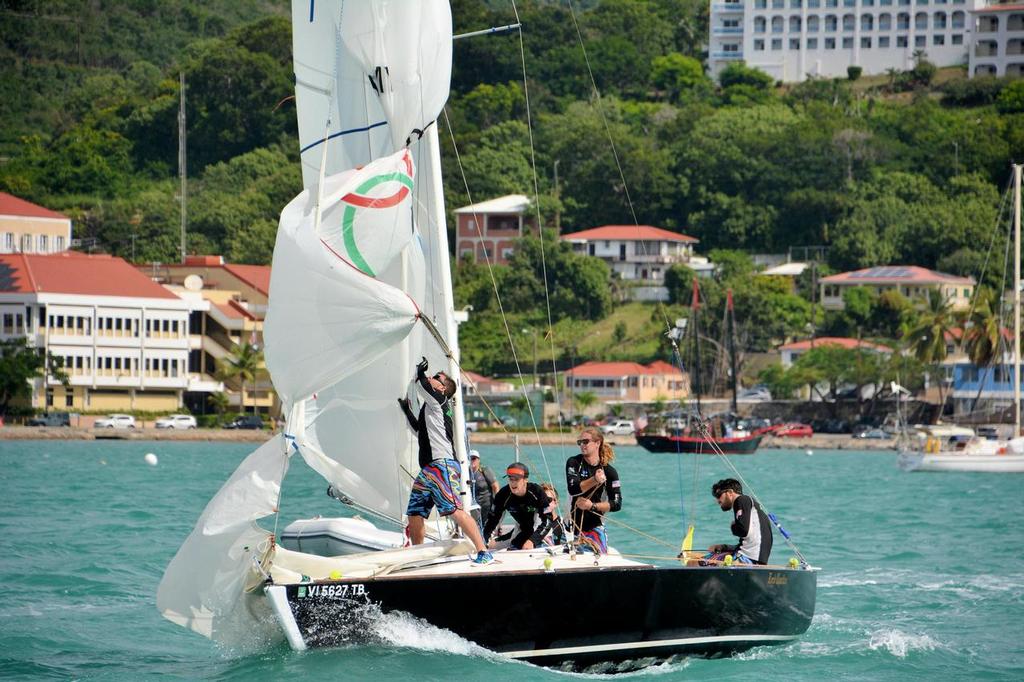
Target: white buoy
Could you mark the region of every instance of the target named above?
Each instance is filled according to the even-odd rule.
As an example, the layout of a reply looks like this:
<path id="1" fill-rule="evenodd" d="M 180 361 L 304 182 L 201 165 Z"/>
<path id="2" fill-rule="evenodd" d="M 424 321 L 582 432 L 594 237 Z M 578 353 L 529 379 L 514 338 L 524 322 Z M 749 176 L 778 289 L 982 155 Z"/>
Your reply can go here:
<path id="1" fill-rule="evenodd" d="M 156 466 L 158 463 L 158 457 L 153 453 L 147 453 L 144 457 L 144 461 L 151 466 Z"/>
<path id="2" fill-rule="evenodd" d="M 813 450 L 809 449 L 808 448 L 805 452 L 806 455 L 808 456 L 812 456 L 813 454 Z"/>

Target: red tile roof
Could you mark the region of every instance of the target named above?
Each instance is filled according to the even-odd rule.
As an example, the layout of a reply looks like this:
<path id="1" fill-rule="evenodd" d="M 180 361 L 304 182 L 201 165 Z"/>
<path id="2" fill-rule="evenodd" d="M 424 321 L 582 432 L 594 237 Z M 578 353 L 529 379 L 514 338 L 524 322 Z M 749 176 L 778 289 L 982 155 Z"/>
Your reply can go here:
<path id="1" fill-rule="evenodd" d="M 93 296 L 112 296 L 178 299 L 176 295 L 151 280 L 123 259 L 105 255 L 88 255 L 75 252 L 64 252 L 53 254 L 0 254 L 0 293 L 60 293 Z"/>
<path id="2" fill-rule="evenodd" d="M 651 241 L 698 242 L 699 240 L 684 234 L 646 225 L 637 226 L 623 225 L 610 225 L 588 229 L 578 232 L 562 235 L 562 239 L 567 241 L 586 240 L 609 240 L 632 241 L 644 240 Z"/>
<path id="3" fill-rule="evenodd" d="M 580 377 L 614 377 L 648 375 L 673 375 L 682 376 L 682 372 L 668 363 L 660 361 L 656 361 L 647 366 L 633 362 L 586 362 L 568 370 L 565 374 Z"/>
<path id="4" fill-rule="evenodd" d="M 225 264 L 224 269 L 245 283 L 253 287 L 265 295 L 269 295 L 269 290 L 271 271 L 271 266 L 253 265 Z"/>
<path id="5" fill-rule="evenodd" d="M 868 268 L 855 271 L 841 273 L 819 279 L 820 283 L 869 284 L 966 284 L 973 285 L 976 280 L 930 270 L 919 266 L 906 266 L 895 265 Z"/>
<path id="6" fill-rule="evenodd" d="M 256 320 L 258 318 L 247 310 L 239 303 L 232 300 L 225 304 L 213 303 L 215 307 L 228 317 L 234 319 L 245 319 Z"/>
<path id="7" fill-rule="evenodd" d="M 987 13 L 1011 11 L 1024 11 L 1024 5 L 1018 4 L 1010 5 L 1004 4 L 1002 5 L 992 5 L 967 11 L 972 11 L 975 13 Z"/>
<path id="8" fill-rule="evenodd" d="M 840 337 L 820 337 L 813 340 L 813 347 L 830 346 L 840 346 L 844 348 L 851 349 L 859 347 L 880 352 L 890 353 L 894 350 L 887 346 L 850 338 Z M 779 351 L 788 350 L 809 350 L 812 346 L 812 341 L 808 339 L 779 346 Z"/>
<path id="9" fill-rule="evenodd" d="M 10 216 L 44 218 L 70 220 L 67 216 L 14 196 L 4 192 L 0 192 L 0 215 Z"/>

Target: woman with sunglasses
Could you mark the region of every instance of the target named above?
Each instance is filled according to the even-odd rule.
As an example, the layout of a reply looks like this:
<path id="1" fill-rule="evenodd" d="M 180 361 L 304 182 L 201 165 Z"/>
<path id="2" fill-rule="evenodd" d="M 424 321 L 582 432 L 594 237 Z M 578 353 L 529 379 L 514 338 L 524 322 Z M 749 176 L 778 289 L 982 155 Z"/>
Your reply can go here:
<path id="1" fill-rule="evenodd" d="M 571 528 L 579 543 L 603 554 L 607 552 L 607 540 L 604 522 L 604 514 L 620 511 L 622 502 L 621 487 L 618 473 L 611 463 L 614 458 L 614 452 L 598 428 L 588 427 L 581 432 L 577 444 L 580 448 L 580 454 L 569 458 L 566 464 L 566 475 L 568 491 L 570 496 Z"/>

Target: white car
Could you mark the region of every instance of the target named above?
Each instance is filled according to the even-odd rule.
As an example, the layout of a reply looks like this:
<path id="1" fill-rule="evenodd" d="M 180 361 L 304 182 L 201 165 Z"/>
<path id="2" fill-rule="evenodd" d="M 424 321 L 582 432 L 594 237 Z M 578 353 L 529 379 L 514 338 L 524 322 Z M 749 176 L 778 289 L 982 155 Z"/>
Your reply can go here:
<path id="1" fill-rule="evenodd" d="M 159 429 L 193 429 L 197 428 L 197 421 L 193 415 L 175 414 L 156 420 L 155 427 Z"/>
<path id="2" fill-rule="evenodd" d="M 625 420 L 619 419 L 604 425 L 600 427 L 603 433 L 615 435 L 630 435 L 634 433 L 635 429 L 634 423 L 630 420 Z"/>
<path id="3" fill-rule="evenodd" d="M 103 419 L 99 419 L 94 422 L 94 428 L 118 428 L 122 429 L 129 428 L 135 428 L 135 421 L 134 416 L 122 414 L 113 414 Z"/>

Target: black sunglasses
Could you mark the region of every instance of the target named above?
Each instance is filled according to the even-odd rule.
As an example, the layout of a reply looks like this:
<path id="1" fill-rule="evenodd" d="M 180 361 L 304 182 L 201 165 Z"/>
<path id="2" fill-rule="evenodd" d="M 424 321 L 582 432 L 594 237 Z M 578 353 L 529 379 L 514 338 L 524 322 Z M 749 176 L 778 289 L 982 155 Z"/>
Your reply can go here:
<path id="1" fill-rule="evenodd" d="M 575 443 L 579 446 L 583 446 L 587 445 L 592 442 L 598 442 L 590 439 L 578 439 Z"/>

